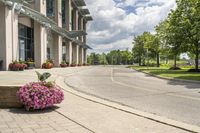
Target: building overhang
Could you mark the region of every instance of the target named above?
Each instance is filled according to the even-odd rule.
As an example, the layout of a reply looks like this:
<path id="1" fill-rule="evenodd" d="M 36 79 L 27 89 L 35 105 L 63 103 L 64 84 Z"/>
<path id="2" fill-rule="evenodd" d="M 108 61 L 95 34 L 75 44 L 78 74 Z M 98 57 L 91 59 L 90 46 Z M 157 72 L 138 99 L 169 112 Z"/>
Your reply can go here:
<path id="1" fill-rule="evenodd" d="M 60 27 L 58 27 L 56 23 L 52 20 L 47 17 L 39 12 L 36 11 L 24 5 L 23 0 L 0 0 L 0 2 L 3 2 L 4 4 L 12 9 L 14 8 L 17 13 L 22 14 L 34 20 L 39 23 L 46 28 L 51 30 L 63 37 L 73 42 L 79 43 L 80 42 L 76 39 L 73 38 L 77 37 L 76 35 L 82 34 L 86 34 L 80 31 L 78 33 L 66 31 L 66 30 Z"/>
<path id="2" fill-rule="evenodd" d="M 88 45 L 86 45 L 86 49 L 93 49 Z"/>
<path id="3" fill-rule="evenodd" d="M 84 44 L 80 46 L 84 47 L 82 48 L 88 49 L 92 49 L 89 45 L 85 44 Z"/>
<path id="4" fill-rule="evenodd" d="M 86 4 L 84 0 L 72 0 L 73 3 L 78 7 L 86 6 Z"/>
<path id="5" fill-rule="evenodd" d="M 89 10 L 86 8 L 80 8 L 79 10 L 82 15 L 85 15 L 90 14 Z"/>
<path id="6" fill-rule="evenodd" d="M 77 30 L 79 31 L 69 31 L 69 36 L 72 38 L 83 36 L 88 34 L 86 32 L 82 30 Z"/>
<path id="7" fill-rule="evenodd" d="M 92 16 L 87 16 L 89 15 L 85 16 L 84 15 L 84 19 L 87 21 L 92 21 L 93 20 Z"/>

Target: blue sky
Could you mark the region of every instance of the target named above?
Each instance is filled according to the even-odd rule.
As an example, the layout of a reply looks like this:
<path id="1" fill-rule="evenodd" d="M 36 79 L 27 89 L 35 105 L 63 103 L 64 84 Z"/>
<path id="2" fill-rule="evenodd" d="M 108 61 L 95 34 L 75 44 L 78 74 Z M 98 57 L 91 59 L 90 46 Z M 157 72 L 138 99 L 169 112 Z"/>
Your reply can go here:
<path id="1" fill-rule="evenodd" d="M 88 37 L 87 43 L 94 49 L 89 52 L 96 52 L 100 53 L 105 52 L 116 49 L 124 50 L 128 48 L 130 49 L 133 47 L 132 42 L 134 35 L 138 35 L 146 31 L 154 32 L 154 27 L 161 21 L 166 18 L 170 10 L 175 8 L 176 6 L 175 0 L 86 0 L 87 6 L 91 13 L 94 19 L 94 21 L 88 23 L 87 27 Z"/>

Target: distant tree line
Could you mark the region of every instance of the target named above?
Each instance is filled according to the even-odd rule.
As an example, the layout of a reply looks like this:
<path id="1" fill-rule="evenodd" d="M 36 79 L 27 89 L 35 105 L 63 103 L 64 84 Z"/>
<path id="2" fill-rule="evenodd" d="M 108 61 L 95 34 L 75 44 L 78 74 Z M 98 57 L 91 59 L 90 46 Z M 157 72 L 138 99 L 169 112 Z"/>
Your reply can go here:
<path id="1" fill-rule="evenodd" d="M 148 65 L 150 59 L 154 58 L 156 61 L 156 66 L 159 67 L 160 65 L 160 58 L 167 58 L 165 59 L 173 58 L 174 62 L 174 68 L 178 67 L 177 66 L 177 60 L 180 56 L 181 53 L 187 53 L 190 57 L 195 59 L 195 70 L 199 72 L 199 63 L 200 41 L 200 1 L 198 0 L 177 0 L 176 3 L 177 3 L 177 7 L 175 10 L 171 10 L 167 18 L 156 26 L 155 29 L 156 32 L 153 34 L 149 32 L 145 32 L 141 35 L 134 37 L 133 42 L 134 45 L 132 50 L 133 54 L 133 59 L 141 65 Z"/>
<path id="2" fill-rule="evenodd" d="M 134 63 L 133 62 L 133 59 L 132 52 L 130 52 L 127 50 L 123 51 L 119 50 L 114 50 L 106 54 L 104 53 L 100 54 L 92 53 L 88 56 L 88 63 L 92 65 L 123 65 L 121 64 L 125 65 Z"/>

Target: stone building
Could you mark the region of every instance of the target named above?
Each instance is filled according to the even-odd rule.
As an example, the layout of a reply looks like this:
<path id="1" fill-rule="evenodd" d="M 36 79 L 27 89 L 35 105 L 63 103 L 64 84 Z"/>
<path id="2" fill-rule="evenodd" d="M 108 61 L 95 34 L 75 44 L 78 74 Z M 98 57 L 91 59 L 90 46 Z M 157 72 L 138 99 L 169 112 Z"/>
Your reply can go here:
<path id="1" fill-rule="evenodd" d="M 87 63 L 87 49 L 90 48 L 86 43 L 86 28 L 87 22 L 92 20 L 89 10 L 86 7 L 85 0 L 0 0 L 0 65 L 0 69 L 4 70 L 8 70 L 9 65 L 12 61 L 19 60 L 26 61 L 29 59 L 33 59 L 37 68 L 41 68 L 43 63 L 47 60 L 50 59 L 54 60 L 54 65 L 57 66 L 64 60 L 72 64 L 82 64 Z"/>

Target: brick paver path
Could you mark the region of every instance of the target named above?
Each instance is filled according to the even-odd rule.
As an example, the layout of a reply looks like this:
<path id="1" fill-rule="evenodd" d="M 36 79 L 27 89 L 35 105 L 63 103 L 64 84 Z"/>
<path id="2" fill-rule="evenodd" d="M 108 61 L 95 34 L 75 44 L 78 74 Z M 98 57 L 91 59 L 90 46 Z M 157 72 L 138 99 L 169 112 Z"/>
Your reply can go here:
<path id="1" fill-rule="evenodd" d="M 0 112 L 0 133 L 42 133 L 46 132 L 51 133 L 88 133 L 92 132 L 87 129 L 65 117 L 54 109 L 51 109 L 44 111 L 28 112 L 23 109 L 1 109 Z"/>

